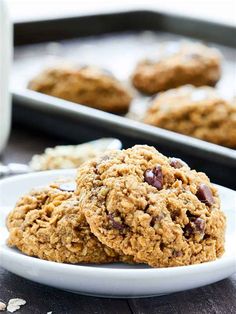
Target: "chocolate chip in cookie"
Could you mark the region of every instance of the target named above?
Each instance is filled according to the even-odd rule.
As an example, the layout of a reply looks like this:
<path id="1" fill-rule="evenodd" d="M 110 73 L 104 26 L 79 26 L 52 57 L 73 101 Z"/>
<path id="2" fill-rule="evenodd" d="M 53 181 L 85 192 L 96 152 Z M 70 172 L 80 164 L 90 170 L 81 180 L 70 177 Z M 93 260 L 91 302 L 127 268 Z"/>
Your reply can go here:
<path id="1" fill-rule="evenodd" d="M 173 257 L 179 257 L 183 256 L 183 255 L 182 251 L 173 250 L 173 254 L 172 252 Z"/>
<path id="2" fill-rule="evenodd" d="M 198 232 L 203 233 L 205 230 L 205 220 L 201 219 L 203 218 L 197 217 L 199 218 L 196 218 L 193 222 L 195 226 L 195 230 Z"/>
<path id="3" fill-rule="evenodd" d="M 211 189 L 205 184 L 200 184 L 196 195 L 200 201 L 204 203 L 209 206 L 212 206 L 214 203 L 214 199 L 212 195 Z"/>
<path id="4" fill-rule="evenodd" d="M 161 221 L 164 217 L 164 216 L 165 215 L 161 214 L 158 216 L 152 217 L 151 221 L 150 222 L 150 226 L 153 227 L 154 227 L 156 223 Z"/>
<path id="5" fill-rule="evenodd" d="M 178 169 L 184 167 L 182 166 L 187 166 L 187 164 L 180 159 L 178 158 L 173 158 L 175 157 L 171 158 L 170 159 L 170 165 L 174 168 Z"/>
<path id="6" fill-rule="evenodd" d="M 198 233 L 203 235 L 205 231 L 205 220 L 199 217 L 192 217 L 191 219 L 190 217 L 190 222 L 186 225 L 184 229 L 184 233 L 185 237 L 189 238 L 191 236 Z"/>
<path id="7" fill-rule="evenodd" d="M 159 165 L 152 169 L 147 169 L 144 174 L 144 178 L 147 183 L 155 187 L 159 190 L 161 190 L 163 186 L 163 177 L 161 165 L 160 167 Z"/>
<path id="8" fill-rule="evenodd" d="M 108 214 L 108 216 L 114 229 L 121 230 L 125 229 L 124 228 L 124 225 L 116 220 L 115 219 L 112 214 Z"/>

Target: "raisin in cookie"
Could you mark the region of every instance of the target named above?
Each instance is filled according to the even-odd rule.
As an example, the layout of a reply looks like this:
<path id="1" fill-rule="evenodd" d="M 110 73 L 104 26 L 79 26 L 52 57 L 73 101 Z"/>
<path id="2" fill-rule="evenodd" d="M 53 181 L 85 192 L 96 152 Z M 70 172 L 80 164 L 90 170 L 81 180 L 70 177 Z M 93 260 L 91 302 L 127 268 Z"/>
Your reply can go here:
<path id="1" fill-rule="evenodd" d="M 167 158 L 152 147 L 137 145 L 130 149 L 107 153 L 100 157 L 84 164 L 78 169 L 77 182 L 78 194 L 80 198 L 81 206 L 92 231 L 102 243 L 118 251 L 122 250 L 124 254 L 132 255 L 136 261 L 146 263 L 154 267 L 164 267 L 194 264 L 214 260 L 222 255 L 224 251 L 225 217 L 220 208 L 220 201 L 216 189 L 205 174 L 192 170 L 181 160 L 174 158 Z"/>
<path id="2" fill-rule="evenodd" d="M 132 97 L 128 89 L 124 86 L 112 75 L 102 69 L 89 66 L 78 68 L 74 67 L 67 65 L 69 66 L 60 66 L 48 69 L 44 71 L 29 82 L 28 88 L 36 91 L 67 100 L 110 112 L 119 113 L 127 112 L 131 101 Z"/>
<path id="3" fill-rule="evenodd" d="M 34 190 L 21 198 L 14 209 L 8 217 L 7 222 L 9 233 L 8 245 L 16 247 L 24 253 L 28 255 L 38 257 L 42 259 L 59 262 L 76 263 L 86 262 L 87 263 L 107 263 L 120 260 L 127 261 L 132 261 L 125 257 L 119 257 L 117 253 L 113 250 L 99 242 L 97 238 L 92 234 L 83 214 L 79 208 L 77 199 L 73 192 L 75 184 L 71 182 L 60 182 L 41 189 Z"/>
<path id="4" fill-rule="evenodd" d="M 174 49 L 168 49 L 169 45 L 167 45 L 158 53 L 160 54 L 156 61 L 154 60 L 145 60 L 140 62 L 137 66 L 132 77 L 133 85 L 140 91 L 148 94 L 152 94 L 187 84 L 191 84 L 195 86 L 201 86 L 205 85 L 214 86 L 219 79 L 221 74 L 220 61 L 221 58 L 219 53 L 214 49 L 210 48 L 198 43 L 184 43 L 180 44 L 176 44 Z"/>
<path id="5" fill-rule="evenodd" d="M 217 144 L 230 147 L 236 147 L 236 104 L 224 100 L 219 96 L 213 88 L 205 87 L 196 88 L 192 86 L 185 86 L 158 94 L 149 107 L 144 118 L 144 122 L 156 126 L 174 131 L 191 136 Z"/>

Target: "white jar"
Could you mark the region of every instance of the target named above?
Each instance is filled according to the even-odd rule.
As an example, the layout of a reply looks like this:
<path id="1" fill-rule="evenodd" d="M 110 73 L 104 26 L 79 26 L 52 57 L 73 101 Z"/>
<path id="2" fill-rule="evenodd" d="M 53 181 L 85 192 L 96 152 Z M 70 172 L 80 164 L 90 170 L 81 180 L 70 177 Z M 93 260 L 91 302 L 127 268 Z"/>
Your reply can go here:
<path id="1" fill-rule="evenodd" d="M 12 27 L 10 22 L 7 8 L 5 0 L 0 0 L 0 153 L 2 152 L 6 144 L 8 137 L 10 129 L 11 115 L 11 99 L 9 89 L 9 85 L 10 67 L 12 55 Z"/>

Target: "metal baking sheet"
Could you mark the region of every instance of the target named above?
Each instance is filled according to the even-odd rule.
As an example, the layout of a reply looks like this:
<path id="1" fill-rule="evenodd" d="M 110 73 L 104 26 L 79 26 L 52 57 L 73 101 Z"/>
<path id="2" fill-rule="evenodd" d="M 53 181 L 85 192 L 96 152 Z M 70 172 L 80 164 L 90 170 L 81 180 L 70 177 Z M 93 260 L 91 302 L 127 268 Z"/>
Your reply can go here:
<path id="1" fill-rule="evenodd" d="M 155 12 L 142 11 L 144 12 L 124 12 L 102 15 L 43 22 L 31 22 L 28 35 L 27 30 L 29 26 L 25 23 L 15 26 L 15 41 L 16 45 L 13 72 L 12 90 L 14 102 L 14 118 L 19 122 L 33 126 L 74 140 L 80 136 L 90 131 L 93 136 L 113 134 L 135 140 L 136 142 L 143 141 L 155 143 L 173 151 L 179 151 L 224 166 L 236 167 L 236 151 L 231 149 L 213 144 L 173 132 L 144 124 L 133 119 L 104 112 L 31 91 L 27 89 L 27 82 L 44 67 L 66 59 L 79 64 L 94 64 L 110 70 L 121 80 L 129 85 L 129 77 L 137 61 L 143 57 L 152 56 L 163 42 L 172 41 L 202 39 L 212 46 L 220 49 L 224 57 L 223 66 L 223 76 L 217 87 L 222 96 L 229 99 L 233 97 L 236 89 L 236 54 L 235 29 L 221 25 L 162 14 Z M 142 115 L 149 98 L 136 93 L 136 97 L 132 104 L 132 118 Z"/>

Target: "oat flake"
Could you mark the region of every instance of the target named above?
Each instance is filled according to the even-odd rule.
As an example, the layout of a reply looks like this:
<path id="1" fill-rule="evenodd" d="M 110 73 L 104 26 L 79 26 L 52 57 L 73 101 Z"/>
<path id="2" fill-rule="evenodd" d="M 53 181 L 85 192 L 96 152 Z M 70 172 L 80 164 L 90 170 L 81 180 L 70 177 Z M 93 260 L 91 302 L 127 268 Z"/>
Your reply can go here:
<path id="1" fill-rule="evenodd" d="M 16 299 L 10 299 L 8 303 L 7 310 L 8 312 L 12 313 L 20 309 L 21 306 L 26 304 L 26 301 L 22 299 L 18 298 L 14 298 Z"/>
<path id="2" fill-rule="evenodd" d="M 2 302 L 0 302 L 0 311 L 4 311 L 6 308 L 6 304 Z"/>

